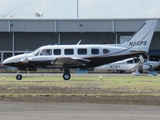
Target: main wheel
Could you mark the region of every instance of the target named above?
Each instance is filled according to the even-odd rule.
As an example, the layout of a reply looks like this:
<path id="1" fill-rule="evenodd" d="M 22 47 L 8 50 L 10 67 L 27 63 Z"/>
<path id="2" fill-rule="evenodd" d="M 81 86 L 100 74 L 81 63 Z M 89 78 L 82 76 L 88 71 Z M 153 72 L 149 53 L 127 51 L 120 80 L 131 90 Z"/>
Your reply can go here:
<path id="1" fill-rule="evenodd" d="M 20 74 L 19 73 L 16 77 L 17 80 L 21 80 L 22 79 L 22 75 Z"/>
<path id="2" fill-rule="evenodd" d="M 70 74 L 63 74 L 63 79 L 65 80 L 69 80 L 71 76 Z"/>

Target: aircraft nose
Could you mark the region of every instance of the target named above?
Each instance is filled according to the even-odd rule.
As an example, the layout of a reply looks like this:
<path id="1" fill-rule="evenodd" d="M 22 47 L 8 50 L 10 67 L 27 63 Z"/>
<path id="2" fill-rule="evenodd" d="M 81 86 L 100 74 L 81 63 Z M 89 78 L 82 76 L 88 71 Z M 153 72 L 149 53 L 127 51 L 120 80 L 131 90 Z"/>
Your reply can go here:
<path id="1" fill-rule="evenodd" d="M 9 61 L 11 60 L 7 59 L 3 61 L 2 64 L 5 65 L 9 64 L 11 62 Z"/>
<path id="2" fill-rule="evenodd" d="M 2 63 L 4 65 L 7 63 L 5 59 Z"/>

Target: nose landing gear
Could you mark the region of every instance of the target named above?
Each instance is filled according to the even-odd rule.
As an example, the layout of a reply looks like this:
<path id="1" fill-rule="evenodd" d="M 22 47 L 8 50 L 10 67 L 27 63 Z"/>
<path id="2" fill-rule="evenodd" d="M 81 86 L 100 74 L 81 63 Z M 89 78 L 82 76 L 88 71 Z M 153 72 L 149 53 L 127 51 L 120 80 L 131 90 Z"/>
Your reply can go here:
<path id="1" fill-rule="evenodd" d="M 19 80 L 23 79 L 22 78 L 22 76 L 23 75 L 20 74 L 16 75 L 16 79 Z"/>
<path id="2" fill-rule="evenodd" d="M 16 77 L 17 80 L 21 80 L 23 78 L 21 74 L 20 75 L 20 71 L 18 71 Z"/>

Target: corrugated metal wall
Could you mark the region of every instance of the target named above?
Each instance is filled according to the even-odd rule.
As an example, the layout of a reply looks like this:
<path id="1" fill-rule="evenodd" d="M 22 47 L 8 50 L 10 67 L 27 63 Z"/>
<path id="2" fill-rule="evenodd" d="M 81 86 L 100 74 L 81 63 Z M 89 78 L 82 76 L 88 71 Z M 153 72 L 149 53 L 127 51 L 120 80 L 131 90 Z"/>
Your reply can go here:
<path id="1" fill-rule="evenodd" d="M 22 50 L 22 51 L 26 50 L 30 51 L 34 50 L 39 47 L 45 45 L 49 45 L 58 44 L 58 34 L 56 33 L 15 33 L 15 51 L 19 51 Z"/>
<path id="2" fill-rule="evenodd" d="M 150 47 L 150 50 L 160 50 L 160 32 L 155 32 L 152 39 Z"/>
<path id="3" fill-rule="evenodd" d="M 121 20 L 115 20 L 115 32 L 132 32 L 136 31 L 144 24 L 146 20 L 127 20 L 129 21 Z"/>
<path id="4" fill-rule="evenodd" d="M 56 32 L 55 29 L 55 21 L 53 20 L 12 20 L 10 21 L 11 23 L 12 24 L 10 29 L 12 30 L 10 31 L 17 32 Z"/>
<path id="5" fill-rule="evenodd" d="M 100 21 L 94 20 L 69 20 L 71 21 L 65 20 L 60 20 L 58 21 L 57 22 L 57 31 L 60 32 L 111 32 L 112 30 L 112 20 L 98 20 Z"/>
<path id="6" fill-rule="evenodd" d="M 63 45 L 72 44 L 76 44 L 82 39 L 81 44 L 103 44 L 108 43 L 112 44 L 116 43 L 116 33 L 94 33 L 96 32 L 88 33 L 80 33 L 76 32 L 78 33 L 60 33 L 60 38 L 58 38 L 58 33 L 14 33 L 15 49 L 15 51 L 26 51 L 24 50 L 32 51 L 41 46 L 45 45 L 49 45 L 58 44 L 58 39 L 60 39 L 60 44 Z M 0 33 L 0 50 L 3 51 L 11 51 L 13 50 L 12 45 L 12 33 Z M 159 50 L 160 48 L 160 32 L 155 32 L 151 43 L 150 50 Z M 117 33 L 117 43 L 120 43 L 120 36 L 131 36 L 135 33 L 133 32 L 127 32 L 129 33 L 123 32 L 119 32 L 121 33 Z"/>
<path id="7" fill-rule="evenodd" d="M 12 33 L 0 33 L 0 50 L 3 51 L 12 51 Z"/>
<path id="8" fill-rule="evenodd" d="M 9 32 L 9 22 L 11 21 L 1 20 L 0 21 L 0 32 Z"/>
<path id="9" fill-rule="evenodd" d="M 133 32 L 126 32 L 128 33 L 124 32 L 120 32 L 118 33 L 117 34 L 117 43 L 120 43 L 120 36 L 131 36 L 135 33 Z"/>
<path id="10" fill-rule="evenodd" d="M 58 44 L 60 39 L 60 44 L 77 44 L 79 40 L 82 40 L 81 44 L 91 44 L 116 43 L 116 37 L 117 39 L 117 43 L 120 43 L 120 36 L 131 36 L 133 35 L 135 31 L 137 31 L 144 22 L 146 19 L 114 19 L 116 20 L 108 19 L 56 19 L 47 19 L 13 19 L 7 19 L 3 20 L 0 20 L 0 50 L 3 51 L 12 51 L 13 31 L 14 33 L 14 39 L 15 51 L 23 51 L 27 49 L 31 51 L 41 46 L 51 44 Z M 160 40 L 159 42 L 160 34 L 160 24 L 157 24 L 156 29 L 158 31 L 156 31 L 152 41 L 151 44 L 150 50 L 160 50 Z"/>
<path id="11" fill-rule="evenodd" d="M 115 33 L 97 33 L 93 32 L 95 33 L 61 33 L 61 44 L 76 44 L 80 41 L 78 40 L 82 40 L 81 43 L 82 44 L 98 44 L 111 43 L 115 43 L 115 38 L 116 40 Z"/>

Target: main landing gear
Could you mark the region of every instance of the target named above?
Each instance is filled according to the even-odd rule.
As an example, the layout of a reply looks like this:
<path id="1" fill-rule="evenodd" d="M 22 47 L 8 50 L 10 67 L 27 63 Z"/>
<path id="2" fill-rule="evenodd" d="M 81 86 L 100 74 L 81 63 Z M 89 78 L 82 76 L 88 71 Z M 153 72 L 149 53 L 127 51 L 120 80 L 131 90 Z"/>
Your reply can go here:
<path id="1" fill-rule="evenodd" d="M 63 79 L 65 80 L 69 80 L 71 78 L 69 66 L 67 65 L 68 66 L 64 66 L 64 70 Z"/>

